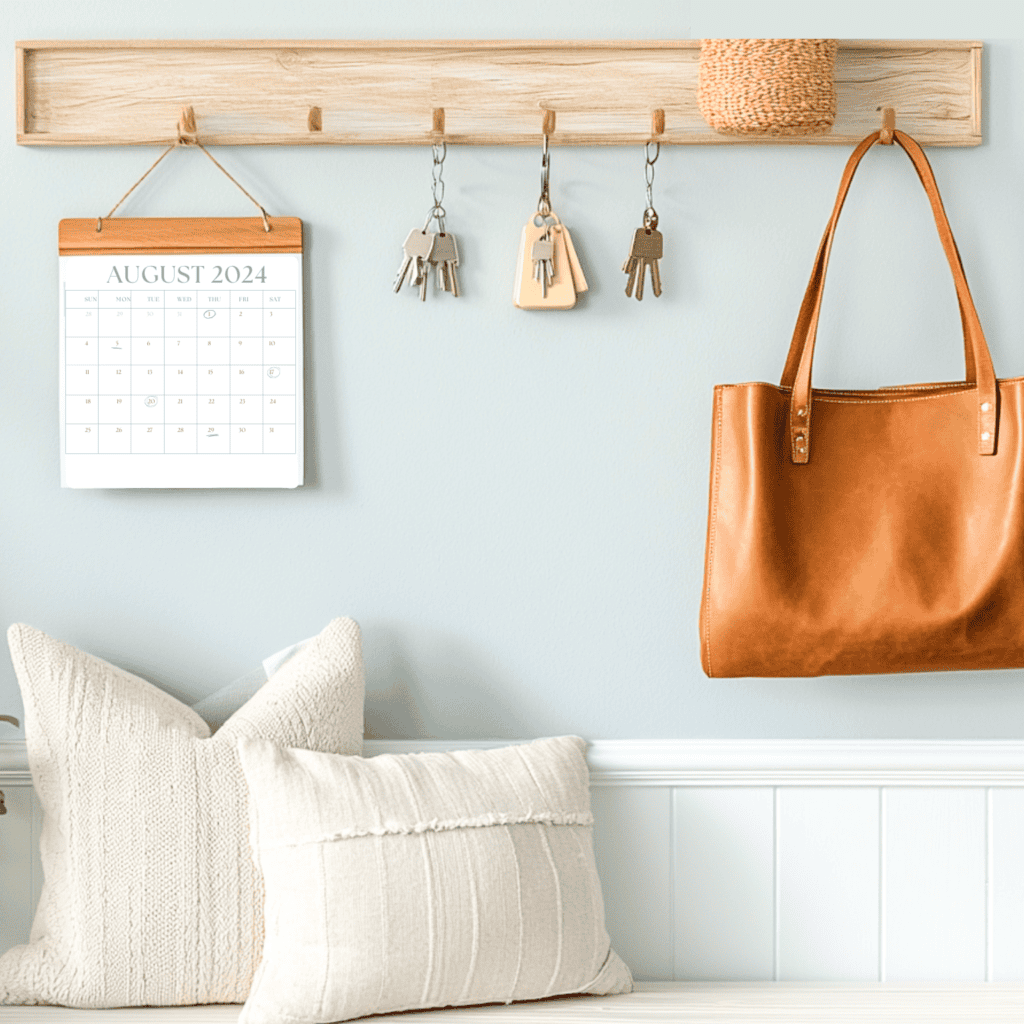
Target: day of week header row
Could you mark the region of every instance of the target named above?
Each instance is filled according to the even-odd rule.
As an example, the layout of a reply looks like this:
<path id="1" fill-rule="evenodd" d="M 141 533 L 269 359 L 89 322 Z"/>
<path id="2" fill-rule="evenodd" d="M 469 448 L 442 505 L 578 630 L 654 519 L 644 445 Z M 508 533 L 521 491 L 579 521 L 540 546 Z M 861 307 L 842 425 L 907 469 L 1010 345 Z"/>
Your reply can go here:
<path id="1" fill-rule="evenodd" d="M 223 308 L 251 308 L 256 309 L 295 308 L 295 290 L 266 291 L 254 290 L 204 291 L 184 291 L 172 290 L 152 291 L 130 290 L 102 290 L 96 291 L 66 290 L 65 295 L 65 308 L 190 308 L 194 309 Z"/>

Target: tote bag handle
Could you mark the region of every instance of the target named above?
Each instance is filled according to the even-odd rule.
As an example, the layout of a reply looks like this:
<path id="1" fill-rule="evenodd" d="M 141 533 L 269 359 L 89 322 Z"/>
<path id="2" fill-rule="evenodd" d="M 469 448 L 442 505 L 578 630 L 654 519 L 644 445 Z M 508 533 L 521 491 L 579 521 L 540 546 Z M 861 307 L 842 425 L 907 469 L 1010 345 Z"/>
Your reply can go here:
<path id="1" fill-rule="evenodd" d="M 864 155 L 882 137 L 880 131 L 867 136 L 853 151 L 844 170 L 832 215 L 820 244 L 812 274 L 801 307 L 781 381 L 783 387 L 791 389 L 788 423 L 791 462 L 807 463 L 810 455 L 813 395 L 811 377 L 815 341 L 828 262 L 838 220 L 855 171 Z M 893 138 L 911 159 L 928 197 L 943 248 L 952 271 L 959 304 L 964 337 L 966 383 L 977 385 L 978 419 L 978 455 L 995 454 L 997 413 L 997 385 L 989 351 L 967 282 L 962 263 L 941 199 L 932 170 L 922 148 L 905 133 L 894 129 Z"/>

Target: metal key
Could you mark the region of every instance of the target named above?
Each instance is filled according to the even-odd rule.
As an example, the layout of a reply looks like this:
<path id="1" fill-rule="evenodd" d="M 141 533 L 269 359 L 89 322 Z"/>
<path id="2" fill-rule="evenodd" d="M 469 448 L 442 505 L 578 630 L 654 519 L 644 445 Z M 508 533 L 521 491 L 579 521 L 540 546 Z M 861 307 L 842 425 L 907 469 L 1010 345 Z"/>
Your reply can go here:
<path id="1" fill-rule="evenodd" d="M 394 283 L 394 291 L 398 293 L 411 268 L 410 284 L 414 286 L 419 285 L 426 273 L 426 263 L 429 258 L 434 245 L 435 235 L 423 229 L 412 229 L 403 245 L 404 257 L 403 262 Z M 421 292 L 425 291 L 421 286 Z"/>
<path id="2" fill-rule="evenodd" d="M 625 291 L 627 297 L 632 296 L 635 289 L 636 300 L 642 300 L 643 296 L 645 270 L 649 268 L 651 277 L 652 289 L 656 297 L 660 295 L 662 290 L 658 262 L 663 254 L 663 236 L 655 227 L 637 229 L 629 256 L 623 266 L 623 271 L 629 275 Z"/>
<path id="3" fill-rule="evenodd" d="M 454 235 L 449 232 L 443 231 L 435 236 L 433 249 L 429 257 L 430 263 L 436 267 L 438 287 L 451 292 L 454 298 L 460 296 L 456 267 L 460 264 L 457 243 Z"/>
<path id="4" fill-rule="evenodd" d="M 534 242 L 531 251 L 531 258 L 534 263 L 533 277 L 541 284 L 542 297 L 547 298 L 547 289 L 553 277 L 554 269 L 554 246 L 549 230 Z"/>

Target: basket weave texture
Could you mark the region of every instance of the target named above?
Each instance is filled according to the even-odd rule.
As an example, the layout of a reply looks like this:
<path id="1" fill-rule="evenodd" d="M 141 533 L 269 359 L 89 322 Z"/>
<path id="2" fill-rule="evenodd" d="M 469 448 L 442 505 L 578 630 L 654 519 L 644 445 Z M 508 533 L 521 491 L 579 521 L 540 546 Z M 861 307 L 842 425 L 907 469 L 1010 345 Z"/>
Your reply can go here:
<path id="1" fill-rule="evenodd" d="M 775 135 L 806 135 L 827 133 L 834 123 L 836 110 L 834 71 L 837 43 L 836 39 L 705 39 L 701 41 L 697 97 L 701 113 L 711 128 L 728 133 Z"/>

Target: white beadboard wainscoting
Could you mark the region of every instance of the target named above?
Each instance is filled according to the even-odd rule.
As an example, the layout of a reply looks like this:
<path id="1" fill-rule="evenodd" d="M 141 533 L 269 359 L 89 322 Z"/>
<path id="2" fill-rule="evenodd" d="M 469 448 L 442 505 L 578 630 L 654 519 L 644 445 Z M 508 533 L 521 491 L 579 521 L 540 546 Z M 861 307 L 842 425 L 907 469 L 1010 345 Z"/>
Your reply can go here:
<path id="1" fill-rule="evenodd" d="M 596 847 L 612 941 L 639 981 L 1024 982 L 1024 743 L 1015 741 L 825 741 L 667 740 L 663 741 L 596 741 L 589 746 Z M 0 783 L 10 813 L 0 819 L 0 951 L 26 938 L 42 881 L 36 848 L 41 816 L 21 742 L 0 742 Z M 499 746 L 510 741 L 366 741 L 366 754 Z"/>

